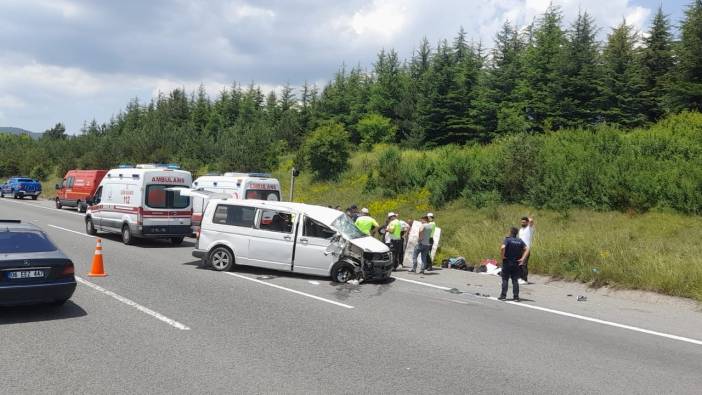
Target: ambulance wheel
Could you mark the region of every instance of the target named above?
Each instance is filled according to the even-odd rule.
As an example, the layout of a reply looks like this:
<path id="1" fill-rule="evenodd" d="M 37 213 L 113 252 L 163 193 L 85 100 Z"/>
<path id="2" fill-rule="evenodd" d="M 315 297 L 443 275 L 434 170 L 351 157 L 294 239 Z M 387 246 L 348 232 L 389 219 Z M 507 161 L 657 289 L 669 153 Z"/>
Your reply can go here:
<path id="1" fill-rule="evenodd" d="M 31 198 L 33 200 L 37 200 L 38 196 L 39 195 L 32 195 Z"/>
<path id="2" fill-rule="evenodd" d="M 57 198 L 56 197 L 55 204 L 56 208 L 58 209 L 62 209 L 62 205 L 59 199 Z"/>
<path id="3" fill-rule="evenodd" d="M 216 271 L 229 271 L 232 267 L 234 263 L 234 258 L 232 252 L 228 248 L 220 246 L 213 249 L 210 253 L 208 257 L 208 262 L 211 267 Z"/>
<path id="4" fill-rule="evenodd" d="M 175 245 L 179 245 L 183 243 L 184 239 L 184 237 L 171 237 L 170 239 L 171 243 Z"/>
<path id="5" fill-rule="evenodd" d="M 333 281 L 339 283 L 345 283 L 354 278 L 355 270 L 353 266 L 347 263 L 339 263 L 333 267 L 331 275 Z"/>
<path id="6" fill-rule="evenodd" d="M 131 232 L 129 225 L 125 224 L 122 228 L 121 234 L 122 238 L 122 242 L 126 245 L 131 245 L 134 243 L 134 239 Z"/>
<path id="7" fill-rule="evenodd" d="M 97 234 L 97 232 L 94 226 L 91 218 L 87 218 L 85 224 L 86 222 L 86 233 L 93 236 Z"/>

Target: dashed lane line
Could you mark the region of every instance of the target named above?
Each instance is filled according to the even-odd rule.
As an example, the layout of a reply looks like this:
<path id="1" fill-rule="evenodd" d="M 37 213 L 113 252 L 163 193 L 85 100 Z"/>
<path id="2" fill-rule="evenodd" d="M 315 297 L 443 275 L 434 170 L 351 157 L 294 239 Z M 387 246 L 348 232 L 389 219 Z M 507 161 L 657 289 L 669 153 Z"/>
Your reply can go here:
<path id="1" fill-rule="evenodd" d="M 95 236 L 89 235 L 85 233 L 80 232 L 73 230 L 61 227 L 56 225 L 50 224 L 48 224 L 48 226 L 53 228 L 69 232 L 80 235 L 86 237 L 92 238 L 96 238 Z"/>
<path id="2" fill-rule="evenodd" d="M 58 209 L 50 207 L 46 207 L 38 204 L 26 202 L 12 200 L 8 200 L 2 199 L 0 201 L 3 201 L 13 203 L 18 205 L 22 205 L 30 207 L 34 207 L 42 209 L 49 210 L 53 212 L 57 212 L 69 214 L 76 215 L 83 217 L 84 217 L 84 214 L 72 211 L 67 211 L 62 209 Z"/>
<path id="3" fill-rule="evenodd" d="M 76 281 L 97 291 L 113 298 L 144 313 L 165 323 L 179 330 L 190 330 L 189 327 L 177 321 L 167 317 L 157 312 L 135 302 L 127 298 L 106 289 L 98 285 L 88 281 L 75 275 Z"/>
<path id="4" fill-rule="evenodd" d="M 278 285 L 252 278 L 242 275 L 230 272 L 224 272 L 225 274 L 264 285 L 268 286 L 293 293 L 299 295 L 311 298 L 313 299 L 331 304 L 348 309 L 353 309 L 353 306 L 331 300 L 288 288 L 284 287 Z"/>
<path id="5" fill-rule="evenodd" d="M 632 331 L 684 342 L 697 345 L 702 345 L 702 340 L 695 339 L 666 333 L 646 329 L 638 327 L 595 318 L 553 309 L 538 306 L 521 302 L 506 301 L 504 302 L 499 302 L 515 306 L 536 310 L 552 314 L 581 320 Z M 445 287 L 423 282 L 396 277 L 392 277 L 397 280 L 433 288 L 450 291 L 452 288 Z M 482 297 L 481 298 L 499 301 L 496 297 Z"/>

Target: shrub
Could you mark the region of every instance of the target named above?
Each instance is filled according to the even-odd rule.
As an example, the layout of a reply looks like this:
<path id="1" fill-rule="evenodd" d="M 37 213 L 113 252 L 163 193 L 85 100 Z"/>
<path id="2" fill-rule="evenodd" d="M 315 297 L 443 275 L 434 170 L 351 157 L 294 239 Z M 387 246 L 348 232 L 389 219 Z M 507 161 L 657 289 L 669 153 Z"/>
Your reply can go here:
<path id="1" fill-rule="evenodd" d="M 327 123 L 314 130 L 306 139 L 302 149 L 302 154 L 304 162 L 307 168 L 311 170 L 316 179 L 325 180 L 337 178 L 348 166 L 349 152 L 349 137 L 343 126 L 337 123 Z"/>
<path id="2" fill-rule="evenodd" d="M 378 114 L 371 114 L 359 120 L 356 126 L 356 130 L 360 137 L 362 146 L 364 149 L 369 150 L 375 144 L 379 143 L 390 142 L 395 136 L 397 132 L 397 129 L 390 119 Z"/>

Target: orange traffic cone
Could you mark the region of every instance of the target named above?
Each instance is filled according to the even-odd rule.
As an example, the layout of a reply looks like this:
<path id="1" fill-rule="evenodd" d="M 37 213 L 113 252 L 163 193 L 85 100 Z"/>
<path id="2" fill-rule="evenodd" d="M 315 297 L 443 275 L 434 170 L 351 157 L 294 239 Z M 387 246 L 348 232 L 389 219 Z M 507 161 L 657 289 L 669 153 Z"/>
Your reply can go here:
<path id="1" fill-rule="evenodd" d="M 87 276 L 96 277 L 103 277 L 108 275 L 104 271 L 103 259 L 102 250 L 101 239 L 98 238 L 94 255 L 92 262 L 92 266 L 91 271 Z"/>

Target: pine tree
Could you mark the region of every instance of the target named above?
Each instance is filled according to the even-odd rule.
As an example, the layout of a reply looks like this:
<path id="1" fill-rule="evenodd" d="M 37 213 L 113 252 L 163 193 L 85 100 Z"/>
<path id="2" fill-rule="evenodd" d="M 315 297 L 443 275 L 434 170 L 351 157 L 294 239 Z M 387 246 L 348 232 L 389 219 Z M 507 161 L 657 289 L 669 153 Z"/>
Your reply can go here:
<path id="1" fill-rule="evenodd" d="M 673 113 L 687 109 L 702 111 L 702 0 L 694 0 L 685 13 L 685 18 L 681 26 L 681 39 L 674 52 L 677 61 L 671 73 L 670 85 L 665 99 L 667 109 Z"/>
<path id="2" fill-rule="evenodd" d="M 560 90 L 559 66 L 563 55 L 563 50 L 566 42 L 564 32 L 561 26 L 562 16 L 560 8 L 551 5 L 542 16 L 534 30 L 532 44 L 527 50 L 525 55 L 524 72 L 526 111 L 527 116 L 534 124 L 537 129 L 555 129 L 561 127 L 561 120 L 557 110 Z"/>
<path id="3" fill-rule="evenodd" d="M 440 145 L 455 142 L 456 138 L 449 130 L 449 120 L 461 110 L 456 108 L 456 102 L 452 94 L 458 89 L 454 73 L 455 69 L 452 52 L 446 40 L 443 40 L 439 45 L 432 59 L 431 66 L 428 73 L 429 88 L 427 105 L 420 107 L 420 117 L 426 128 L 425 133 L 425 138 L 430 145 Z"/>
<path id="4" fill-rule="evenodd" d="M 600 79 L 601 73 L 598 44 L 596 40 L 596 29 L 593 18 L 588 13 L 580 13 L 567 34 L 567 42 L 560 61 L 559 69 L 560 89 L 558 101 L 558 123 L 564 127 L 578 127 L 591 126 L 599 120 L 599 99 L 601 95 L 601 83 Z"/>
<path id="5" fill-rule="evenodd" d="M 632 27 L 623 21 L 618 27 L 614 28 L 608 38 L 607 44 L 603 52 L 603 66 L 604 70 L 603 91 L 603 113 L 605 121 L 627 127 L 634 127 L 642 124 L 646 121 L 641 93 L 643 89 L 643 82 L 640 65 L 637 60 L 636 47 L 638 36 Z"/>
<path id="6" fill-rule="evenodd" d="M 641 57 L 642 75 L 644 85 L 642 95 L 644 102 L 644 110 L 649 121 L 656 121 L 664 114 L 663 101 L 663 97 L 665 93 L 665 84 L 667 76 L 672 68 L 674 63 L 672 49 L 673 41 L 670 29 L 670 23 L 667 16 L 663 14 L 662 7 L 659 7 L 647 36 L 643 38 L 644 46 Z"/>
<path id="7" fill-rule="evenodd" d="M 400 64 L 397 52 L 394 50 L 387 51 L 381 50 L 374 65 L 374 82 L 371 87 L 368 105 L 369 110 L 394 120 L 398 119 L 397 112 L 397 108 L 400 96 L 401 83 L 400 82 Z"/>

